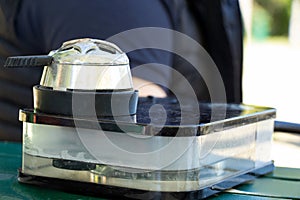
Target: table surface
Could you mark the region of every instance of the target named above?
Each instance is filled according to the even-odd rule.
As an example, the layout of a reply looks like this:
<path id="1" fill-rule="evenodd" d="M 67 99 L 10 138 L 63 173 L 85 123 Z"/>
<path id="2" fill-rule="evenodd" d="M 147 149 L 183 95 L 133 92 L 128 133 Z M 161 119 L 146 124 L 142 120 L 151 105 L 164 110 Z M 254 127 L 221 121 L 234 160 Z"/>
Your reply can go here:
<path id="1" fill-rule="evenodd" d="M 26 200 L 33 199 L 37 200 L 48 199 L 48 200 L 55 199 L 78 199 L 85 200 L 100 199 L 97 198 L 72 194 L 59 191 L 32 186 L 18 183 L 17 178 L 17 169 L 21 166 L 22 152 L 22 147 L 20 143 L 0 142 L 0 200 Z M 269 199 L 300 199 L 300 169 L 292 168 L 284 168 L 276 167 L 273 173 L 271 173 L 259 178 L 254 181 L 246 183 L 235 188 L 231 189 L 209 198 L 215 200 L 221 199 L 240 200 L 244 200 L 260 199 L 264 200 Z"/>

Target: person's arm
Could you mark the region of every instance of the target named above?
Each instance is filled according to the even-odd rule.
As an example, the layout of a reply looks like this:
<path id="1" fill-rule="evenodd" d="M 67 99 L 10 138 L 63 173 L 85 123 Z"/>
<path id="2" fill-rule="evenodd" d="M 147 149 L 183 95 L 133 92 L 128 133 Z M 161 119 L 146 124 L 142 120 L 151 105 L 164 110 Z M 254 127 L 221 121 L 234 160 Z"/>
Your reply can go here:
<path id="1" fill-rule="evenodd" d="M 134 89 L 139 90 L 139 96 L 142 97 L 152 96 L 157 97 L 163 98 L 167 96 L 166 92 L 159 86 L 154 83 L 137 77 L 133 77 L 133 81 Z"/>

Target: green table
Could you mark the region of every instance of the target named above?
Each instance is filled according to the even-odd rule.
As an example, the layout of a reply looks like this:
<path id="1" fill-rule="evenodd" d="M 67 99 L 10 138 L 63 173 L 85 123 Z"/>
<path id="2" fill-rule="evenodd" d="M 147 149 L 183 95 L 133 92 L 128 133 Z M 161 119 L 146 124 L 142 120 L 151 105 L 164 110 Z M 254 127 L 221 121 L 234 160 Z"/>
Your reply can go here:
<path id="1" fill-rule="evenodd" d="M 18 183 L 17 180 L 17 170 L 21 165 L 21 159 L 22 147 L 20 143 L 0 142 L 0 200 L 18 200 L 16 199 L 25 200 L 29 200 L 33 199 L 36 200 L 49 199 L 47 200 L 56 199 L 78 199 L 85 200 L 100 199 L 96 198 L 72 194 L 59 191 L 32 186 Z M 271 199 L 300 199 L 300 169 L 286 168 L 276 168 L 274 172 L 257 179 L 255 181 L 247 183 L 221 193 L 220 194 L 210 198 L 214 200 L 222 199 L 239 200 L 245 200 L 260 199 L 264 200 Z"/>

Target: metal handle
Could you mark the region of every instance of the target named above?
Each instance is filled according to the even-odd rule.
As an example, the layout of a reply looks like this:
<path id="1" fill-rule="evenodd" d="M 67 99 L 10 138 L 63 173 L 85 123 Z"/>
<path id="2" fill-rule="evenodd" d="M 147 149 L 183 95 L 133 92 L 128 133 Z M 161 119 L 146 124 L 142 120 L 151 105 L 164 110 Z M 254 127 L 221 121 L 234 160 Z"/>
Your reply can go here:
<path id="1" fill-rule="evenodd" d="M 49 65 L 52 63 L 53 57 L 45 55 L 35 55 L 33 56 L 20 56 L 8 57 L 5 62 L 4 67 L 14 68 L 25 67 L 42 67 L 48 65 Z"/>

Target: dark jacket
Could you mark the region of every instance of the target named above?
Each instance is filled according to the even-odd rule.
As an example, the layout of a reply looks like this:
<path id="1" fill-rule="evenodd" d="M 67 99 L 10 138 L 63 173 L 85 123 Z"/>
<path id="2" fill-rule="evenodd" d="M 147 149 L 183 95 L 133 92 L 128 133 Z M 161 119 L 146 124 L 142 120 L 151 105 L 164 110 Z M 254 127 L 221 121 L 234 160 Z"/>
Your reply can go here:
<path id="1" fill-rule="evenodd" d="M 242 103 L 242 74 L 243 52 L 243 31 L 241 14 L 238 0 L 188 0 L 184 1 L 180 0 L 164 0 L 168 5 L 172 18 L 174 29 L 186 34 L 193 38 L 201 44 L 209 54 L 215 63 L 222 77 L 224 83 L 226 95 L 226 99 L 228 103 Z M 174 55 L 174 62 L 173 67 L 184 75 L 192 84 L 200 101 L 210 101 L 210 96 L 205 83 L 201 76 L 197 76 L 198 73 L 190 66 L 186 63 L 185 59 Z M 173 84 L 181 84 L 177 77 Z M 184 48 L 184 43 L 179 43 L 179 48 Z"/>

